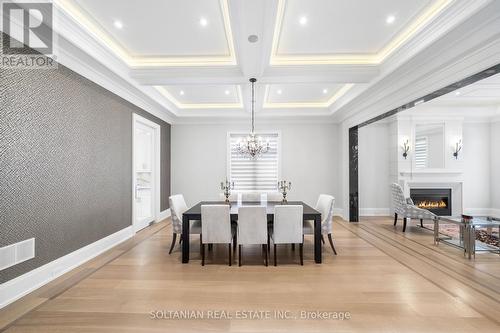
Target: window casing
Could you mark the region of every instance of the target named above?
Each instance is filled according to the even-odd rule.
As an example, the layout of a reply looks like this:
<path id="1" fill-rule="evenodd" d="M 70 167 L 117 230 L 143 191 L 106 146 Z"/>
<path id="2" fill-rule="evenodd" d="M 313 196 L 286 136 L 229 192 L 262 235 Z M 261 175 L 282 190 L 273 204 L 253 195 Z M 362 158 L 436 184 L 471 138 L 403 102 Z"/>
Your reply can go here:
<path id="1" fill-rule="evenodd" d="M 270 147 L 269 151 L 254 159 L 242 156 L 238 154 L 236 148 L 239 140 L 247 136 L 247 133 L 228 133 L 228 179 L 234 182 L 234 192 L 277 192 L 277 184 L 280 174 L 280 137 L 279 133 L 266 132 L 257 134 L 265 140 L 269 140 Z"/>

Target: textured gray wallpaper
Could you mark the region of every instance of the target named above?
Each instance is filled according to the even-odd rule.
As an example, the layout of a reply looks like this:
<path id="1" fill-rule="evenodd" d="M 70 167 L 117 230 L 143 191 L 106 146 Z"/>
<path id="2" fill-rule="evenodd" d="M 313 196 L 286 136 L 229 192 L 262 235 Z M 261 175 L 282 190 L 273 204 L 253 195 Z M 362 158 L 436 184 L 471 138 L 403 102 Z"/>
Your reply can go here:
<path id="1" fill-rule="evenodd" d="M 132 187 L 131 183 L 132 163 L 132 114 L 137 113 L 161 124 L 161 208 L 167 210 L 170 191 L 170 125 L 156 118 L 63 66 L 59 65 L 58 70 L 12 70 L 0 69 L 0 247 L 33 237 L 36 237 L 36 257 L 30 260 L 0 272 L 0 284 L 131 225 Z"/>

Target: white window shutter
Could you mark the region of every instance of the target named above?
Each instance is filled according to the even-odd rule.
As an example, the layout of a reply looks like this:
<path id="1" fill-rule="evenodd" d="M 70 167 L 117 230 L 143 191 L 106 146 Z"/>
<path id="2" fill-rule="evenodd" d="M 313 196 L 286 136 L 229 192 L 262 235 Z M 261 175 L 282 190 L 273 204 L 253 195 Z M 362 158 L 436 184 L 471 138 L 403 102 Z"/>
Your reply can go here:
<path id="1" fill-rule="evenodd" d="M 420 137 L 416 139 L 415 146 L 415 162 L 416 168 L 425 168 L 427 167 L 428 159 L 428 146 L 427 137 Z"/>
<path id="2" fill-rule="evenodd" d="M 234 182 L 235 191 L 244 192 L 249 191 L 267 192 L 276 191 L 277 187 L 279 166 L 279 135 L 276 133 L 263 133 L 257 135 L 265 140 L 269 140 L 270 147 L 269 151 L 254 159 L 239 155 L 236 149 L 239 140 L 244 138 L 248 135 L 244 134 L 229 133 L 229 176 L 230 180 Z"/>

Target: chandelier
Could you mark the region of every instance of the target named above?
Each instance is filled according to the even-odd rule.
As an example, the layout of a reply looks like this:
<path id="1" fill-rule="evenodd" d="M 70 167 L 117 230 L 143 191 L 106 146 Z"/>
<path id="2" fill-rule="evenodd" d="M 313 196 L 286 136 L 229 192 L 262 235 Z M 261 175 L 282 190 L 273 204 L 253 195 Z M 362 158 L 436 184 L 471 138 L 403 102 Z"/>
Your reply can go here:
<path id="1" fill-rule="evenodd" d="M 242 139 L 239 139 L 237 143 L 236 148 L 237 153 L 248 158 L 254 159 L 265 153 L 269 151 L 270 147 L 269 140 L 264 141 L 263 139 L 255 134 L 255 111 L 254 107 L 255 103 L 255 90 L 254 85 L 257 80 L 254 77 L 249 80 L 251 83 L 251 131 L 247 137 Z"/>

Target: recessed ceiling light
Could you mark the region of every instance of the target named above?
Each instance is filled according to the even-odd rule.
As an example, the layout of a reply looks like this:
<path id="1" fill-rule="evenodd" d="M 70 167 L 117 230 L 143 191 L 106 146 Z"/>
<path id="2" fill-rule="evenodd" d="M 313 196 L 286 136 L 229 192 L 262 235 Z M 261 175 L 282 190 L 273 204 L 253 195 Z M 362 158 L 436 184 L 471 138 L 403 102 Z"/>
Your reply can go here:
<path id="1" fill-rule="evenodd" d="M 387 24 L 391 24 L 395 22 L 396 17 L 393 15 L 389 15 L 388 17 L 387 15 L 386 22 Z"/>
<path id="2" fill-rule="evenodd" d="M 224 94 L 225 92 L 225 95 L 229 95 L 230 93 L 230 91 L 229 90 L 225 90 Z"/>
<path id="3" fill-rule="evenodd" d="M 322 92 L 324 93 L 322 94 L 327 94 L 328 92 L 329 91 L 325 88 L 325 90 L 324 88 Z"/>
<path id="4" fill-rule="evenodd" d="M 182 97 L 185 93 L 182 89 L 179 93 Z"/>
<path id="5" fill-rule="evenodd" d="M 282 94 L 282 90 L 280 89 L 278 89 L 277 92 L 278 95 L 281 95 Z"/>
<path id="6" fill-rule="evenodd" d="M 308 22 L 308 20 L 306 16 L 301 16 L 299 19 L 299 21 L 300 25 L 305 26 Z"/>
<path id="7" fill-rule="evenodd" d="M 113 23 L 113 25 L 116 27 L 114 28 L 121 29 L 123 28 L 123 23 L 121 21 L 117 20 L 116 19 Z"/>
<path id="8" fill-rule="evenodd" d="M 204 27 L 208 25 L 208 20 L 206 18 L 202 17 L 201 19 L 200 17 L 199 24 L 203 27 Z"/>
<path id="9" fill-rule="evenodd" d="M 456 91 L 455 94 L 457 96 L 461 95 L 461 92 L 460 91 Z"/>

